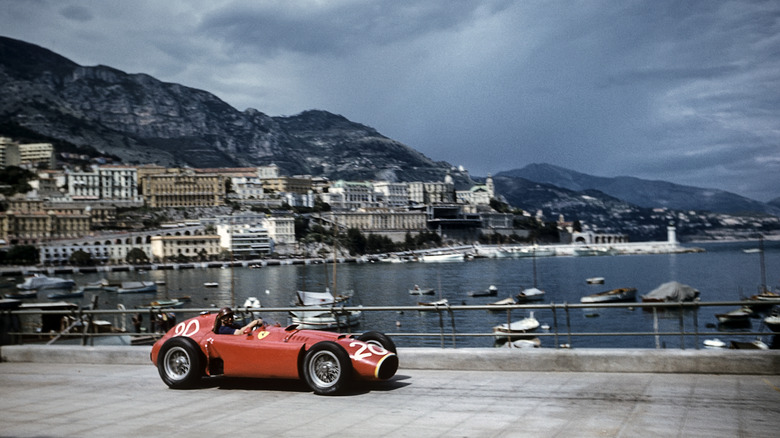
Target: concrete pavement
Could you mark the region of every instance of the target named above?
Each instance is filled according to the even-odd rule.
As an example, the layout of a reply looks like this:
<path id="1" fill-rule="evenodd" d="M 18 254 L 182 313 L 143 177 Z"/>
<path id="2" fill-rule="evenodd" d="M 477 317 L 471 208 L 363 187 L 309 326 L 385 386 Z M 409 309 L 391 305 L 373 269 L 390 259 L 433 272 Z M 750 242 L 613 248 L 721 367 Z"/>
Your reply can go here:
<path id="1" fill-rule="evenodd" d="M 292 381 L 213 378 L 204 380 L 202 387 L 194 390 L 168 390 L 152 365 L 101 365 L 77 363 L 0 362 L 0 435 L 22 437 L 45 436 L 89 437 L 196 436 L 362 437 L 367 436 L 390 437 L 635 437 L 639 436 L 730 437 L 774 437 L 780 429 L 780 376 L 689 374 L 425 370 L 403 369 L 391 381 L 360 386 L 346 396 L 329 397 L 315 396 L 303 383 Z"/>

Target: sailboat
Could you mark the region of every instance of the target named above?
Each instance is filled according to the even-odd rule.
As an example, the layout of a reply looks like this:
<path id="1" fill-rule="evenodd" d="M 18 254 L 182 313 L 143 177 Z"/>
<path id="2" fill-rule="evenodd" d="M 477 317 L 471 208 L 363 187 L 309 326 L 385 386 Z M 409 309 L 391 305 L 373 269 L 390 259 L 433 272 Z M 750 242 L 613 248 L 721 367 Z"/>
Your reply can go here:
<path id="1" fill-rule="evenodd" d="M 358 310 L 354 311 L 344 309 L 351 305 L 351 298 L 355 294 L 351 291 L 334 296 L 328 288 L 323 292 L 316 292 L 300 290 L 296 292 L 295 306 L 302 310 L 289 311 L 292 324 L 297 324 L 300 329 L 319 329 L 323 330 L 347 328 L 358 325 L 362 312 Z M 336 291 L 337 281 L 336 273 L 337 263 L 336 254 L 337 250 L 336 239 L 334 238 L 333 275 L 333 290 Z"/>

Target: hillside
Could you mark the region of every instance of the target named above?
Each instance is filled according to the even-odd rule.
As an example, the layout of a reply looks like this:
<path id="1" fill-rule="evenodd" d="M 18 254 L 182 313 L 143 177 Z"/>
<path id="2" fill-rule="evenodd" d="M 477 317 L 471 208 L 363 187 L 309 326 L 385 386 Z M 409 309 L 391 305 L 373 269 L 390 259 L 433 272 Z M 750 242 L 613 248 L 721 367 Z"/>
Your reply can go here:
<path id="1" fill-rule="evenodd" d="M 654 181 L 625 176 L 610 178 L 593 176 L 549 164 L 532 164 L 522 168 L 498 173 L 496 176 L 517 177 L 540 183 L 548 184 L 575 191 L 595 190 L 640 207 L 651 208 L 666 208 L 674 210 L 693 210 L 732 214 L 746 214 L 755 213 L 780 215 L 780 208 L 743 197 L 726 191 L 685 186 L 663 181 Z"/>
<path id="2" fill-rule="evenodd" d="M 81 66 L 49 50 L 17 40 L 0 37 L 0 126 L 19 127 L 55 140 L 113 155 L 130 164 L 153 163 L 169 166 L 227 167 L 277 164 L 285 174 L 308 174 L 330 178 L 420 180 L 441 180 L 452 166 L 442 162 L 435 162 L 409 147 L 382 135 L 373 129 L 325 111 L 307 111 L 292 117 L 272 117 L 254 109 L 239 111 L 210 93 L 178 84 L 162 82 L 146 74 L 129 74 L 107 66 Z M 454 178 L 464 180 L 468 176 L 455 173 Z"/>

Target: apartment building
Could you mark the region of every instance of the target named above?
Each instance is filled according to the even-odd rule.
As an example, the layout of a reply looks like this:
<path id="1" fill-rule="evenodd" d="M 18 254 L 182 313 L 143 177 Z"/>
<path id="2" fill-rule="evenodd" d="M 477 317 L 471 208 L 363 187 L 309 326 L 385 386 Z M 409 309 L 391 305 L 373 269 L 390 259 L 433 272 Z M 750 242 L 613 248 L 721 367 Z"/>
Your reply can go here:
<path id="1" fill-rule="evenodd" d="M 244 259 L 253 258 L 269 254 L 273 251 L 273 243 L 269 237 L 267 230 L 263 228 L 247 224 L 237 225 L 221 224 L 217 226 L 217 233 L 220 238 L 220 246 L 225 249 L 229 250 L 235 259 Z"/>
<path id="2" fill-rule="evenodd" d="M 226 190 L 224 176 L 214 173 L 198 173 L 190 169 L 160 169 L 152 167 L 148 167 L 143 170 L 139 169 L 139 186 L 143 197 L 147 205 L 152 208 L 167 207 L 186 207 L 219 206 L 224 205 Z"/>
<path id="3" fill-rule="evenodd" d="M 51 143 L 42 143 L 20 144 L 7 137 L 0 137 L 0 167 L 15 166 L 23 166 L 28 165 L 33 166 L 41 164 L 45 165 L 50 168 L 53 168 L 55 164 L 54 147 Z"/>
<path id="4" fill-rule="evenodd" d="M 176 235 L 172 236 L 155 236 L 151 237 L 150 250 L 154 261 L 167 262 L 182 257 L 186 257 L 193 260 L 207 260 L 216 258 L 221 252 L 220 239 L 220 235 L 195 235 L 187 236 Z"/>

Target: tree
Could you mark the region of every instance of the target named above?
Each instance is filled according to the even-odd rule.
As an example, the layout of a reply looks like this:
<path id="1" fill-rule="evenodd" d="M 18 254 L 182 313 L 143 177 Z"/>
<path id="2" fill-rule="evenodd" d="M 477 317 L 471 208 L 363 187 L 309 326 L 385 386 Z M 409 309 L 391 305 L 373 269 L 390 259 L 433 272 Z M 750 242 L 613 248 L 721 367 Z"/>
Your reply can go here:
<path id="1" fill-rule="evenodd" d="M 29 245 L 18 245 L 12 247 L 8 252 L 6 257 L 7 263 L 12 264 L 33 265 L 39 262 L 39 252 L 36 247 Z"/>
<path id="2" fill-rule="evenodd" d="M 148 263 L 149 261 L 148 257 L 144 251 L 139 248 L 132 248 L 128 253 L 126 257 L 126 261 L 131 264 L 139 264 Z"/>
<path id="3" fill-rule="evenodd" d="M 351 255 L 360 254 L 365 254 L 366 250 L 366 240 L 365 236 L 361 233 L 359 229 L 355 228 L 351 228 L 347 230 L 346 246 Z"/>
<path id="4" fill-rule="evenodd" d="M 69 258 L 69 264 L 76 266 L 90 266 L 95 264 L 93 260 L 91 254 L 83 250 L 78 250 L 73 252 Z"/>

